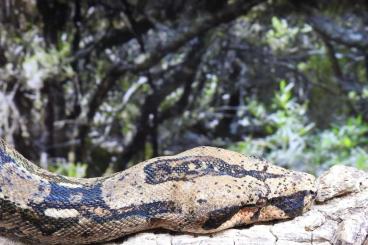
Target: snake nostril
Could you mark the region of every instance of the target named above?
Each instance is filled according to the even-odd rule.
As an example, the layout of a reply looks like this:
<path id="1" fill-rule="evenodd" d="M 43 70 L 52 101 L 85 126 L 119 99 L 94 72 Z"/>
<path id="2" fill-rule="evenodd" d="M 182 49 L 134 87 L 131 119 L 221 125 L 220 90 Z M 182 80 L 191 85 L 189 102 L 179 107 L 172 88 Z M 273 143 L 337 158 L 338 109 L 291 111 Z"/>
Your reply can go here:
<path id="1" fill-rule="evenodd" d="M 318 192 L 313 191 L 309 191 L 309 193 L 312 197 L 316 197 L 317 193 Z"/>
<path id="2" fill-rule="evenodd" d="M 263 197 L 262 197 L 258 199 L 256 203 L 256 206 L 261 207 L 262 207 L 266 206 L 267 202 L 267 199 Z"/>

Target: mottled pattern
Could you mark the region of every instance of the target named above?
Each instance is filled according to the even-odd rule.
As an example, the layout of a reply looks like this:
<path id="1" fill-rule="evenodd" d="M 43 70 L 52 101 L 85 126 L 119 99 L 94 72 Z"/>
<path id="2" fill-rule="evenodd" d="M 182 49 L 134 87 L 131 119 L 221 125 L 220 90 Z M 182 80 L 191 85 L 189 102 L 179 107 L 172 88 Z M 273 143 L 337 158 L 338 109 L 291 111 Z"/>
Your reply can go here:
<path id="1" fill-rule="evenodd" d="M 236 178 L 242 178 L 246 176 L 252 177 L 262 181 L 268 178 L 278 178 L 282 176 L 281 174 L 276 174 L 255 170 L 248 170 L 241 166 L 229 163 L 226 162 L 218 158 L 211 156 L 205 156 L 196 155 L 179 158 L 158 160 L 148 164 L 143 168 L 146 175 L 146 183 L 151 184 L 158 184 L 170 181 L 188 181 L 203 176 L 230 176 Z"/>
<path id="2" fill-rule="evenodd" d="M 264 160 L 213 147 L 199 147 L 176 155 L 151 159 L 136 165 L 125 171 L 108 177 L 88 179 L 66 177 L 50 173 L 29 162 L 13 149 L 0 140 L 0 235 L 23 240 L 32 243 L 59 244 L 84 244 L 111 240 L 129 234 L 149 229 L 162 228 L 178 231 L 197 233 L 209 233 L 240 225 L 279 219 L 285 219 L 297 216 L 308 210 L 315 197 L 316 188 L 313 175 L 287 170 L 269 163 Z"/>

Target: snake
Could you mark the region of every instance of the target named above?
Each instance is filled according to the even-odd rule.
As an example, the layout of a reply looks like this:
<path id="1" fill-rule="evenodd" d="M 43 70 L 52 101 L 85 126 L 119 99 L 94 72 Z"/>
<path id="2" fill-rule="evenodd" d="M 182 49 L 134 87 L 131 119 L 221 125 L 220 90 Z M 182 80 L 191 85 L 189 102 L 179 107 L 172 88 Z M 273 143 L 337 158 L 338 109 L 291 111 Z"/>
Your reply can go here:
<path id="1" fill-rule="evenodd" d="M 313 204 L 317 193 L 315 177 L 311 174 L 285 169 L 258 157 L 244 155 L 233 151 L 209 146 L 197 147 L 172 156 L 163 156 L 150 159 L 137 164 L 123 171 L 108 176 L 93 178 L 85 178 L 67 177 L 53 173 L 39 167 L 24 157 L 11 146 L 0 139 L 0 235 L 15 240 L 23 241 L 29 244 L 86 244 L 104 242 L 124 237 L 131 234 L 154 229 L 170 230 L 175 232 L 205 234 L 221 231 L 225 229 L 258 223 L 284 219 L 291 219 L 308 211 Z"/>

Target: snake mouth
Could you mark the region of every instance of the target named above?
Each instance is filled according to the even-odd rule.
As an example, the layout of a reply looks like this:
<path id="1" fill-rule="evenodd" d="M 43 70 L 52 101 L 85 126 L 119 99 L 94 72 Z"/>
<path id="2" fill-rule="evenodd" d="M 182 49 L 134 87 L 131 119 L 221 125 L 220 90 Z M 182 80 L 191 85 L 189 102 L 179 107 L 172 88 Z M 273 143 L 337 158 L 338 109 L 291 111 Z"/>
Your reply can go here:
<path id="1" fill-rule="evenodd" d="M 274 206 L 283 211 L 287 217 L 292 218 L 300 215 L 311 206 L 314 200 L 315 192 L 310 190 L 302 190 L 304 191 L 299 191 L 293 194 L 286 196 L 277 197 L 273 198 L 269 202 L 271 206 Z"/>
<path id="2" fill-rule="evenodd" d="M 305 192 L 309 193 L 304 197 L 304 205 L 303 212 L 305 212 L 311 209 L 311 207 L 315 200 L 317 195 L 317 192 L 315 191 L 310 190 Z"/>
<path id="3" fill-rule="evenodd" d="M 315 191 L 310 191 L 310 195 L 311 195 L 313 199 L 315 199 L 317 195 L 317 192 Z"/>

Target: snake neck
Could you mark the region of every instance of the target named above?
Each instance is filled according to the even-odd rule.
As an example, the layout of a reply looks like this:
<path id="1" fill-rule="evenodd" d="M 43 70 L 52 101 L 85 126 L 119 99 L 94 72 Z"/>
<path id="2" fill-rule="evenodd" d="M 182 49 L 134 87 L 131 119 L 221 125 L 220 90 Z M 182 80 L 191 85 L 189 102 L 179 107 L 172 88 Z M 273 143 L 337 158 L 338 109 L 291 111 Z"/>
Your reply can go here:
<path id="1" fill-rule="evenodd" d="M 65 204 L 69 203 L 68 198 L 76 200 L 78 199 L 77 195 L 83 196 L 82 200 L 87 202 L 92 203 L 98 187 L 98 181 L 91 179 L 70 178 L 55 174 L 41 168 L 29 161 L 20 154 L 17 151 L 0 139 L 0 199 L 6 200 L 21 208 L 28 209 L 32 203 L 36 204 L 44 202 L 48 206 L 58 206 L 61 202 Z"/>
<path id="2" fill-rule="evenodd" d="M 29 161 L 20 154 L 12 147 L 5 142 L 4 140 L 0 139 L 0 167 L 2 167 L 6 165 L 7 164 L 11 163 L 12 167 L 22 167 L 31 172 L 37 171 L 39 168 L 34 164 Z"/>

